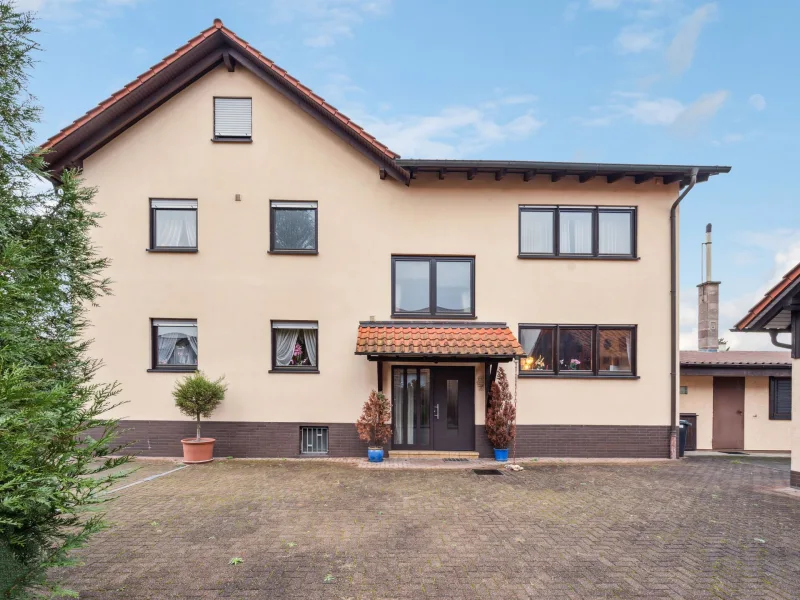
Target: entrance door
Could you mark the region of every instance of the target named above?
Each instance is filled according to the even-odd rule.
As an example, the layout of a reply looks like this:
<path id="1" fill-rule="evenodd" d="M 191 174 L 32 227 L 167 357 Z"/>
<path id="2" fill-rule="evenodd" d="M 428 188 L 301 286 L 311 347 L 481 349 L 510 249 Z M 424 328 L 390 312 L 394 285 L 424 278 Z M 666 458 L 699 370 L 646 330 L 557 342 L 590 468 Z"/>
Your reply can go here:
<path id="1" fill-rule="evenodd" d="M 739 450 L 744 448 L 744 401 L 745 379 L 741 377 L 713 377 L 713 422 L 712 449 L 726 449 Z"/>
<path id="2" fill-rule="evenodd" d="M 432 403 L 433 443 L 434 450 L 455 451 L 474 450 L 475 418 L 474 412 L 475 398 L 474 369 L 470 367 L 446 367 L 433 370 L 433 399 Z"/>

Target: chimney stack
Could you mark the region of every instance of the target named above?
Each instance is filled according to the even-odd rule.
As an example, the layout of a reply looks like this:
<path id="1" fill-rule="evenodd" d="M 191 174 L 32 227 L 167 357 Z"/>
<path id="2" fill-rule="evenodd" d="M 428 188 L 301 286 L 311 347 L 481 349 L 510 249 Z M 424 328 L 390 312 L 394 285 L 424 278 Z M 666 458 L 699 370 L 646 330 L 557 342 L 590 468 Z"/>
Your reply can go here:
<path id="1" fill-rule="evenodd" d="M 719 290 L 720 282 L 712 280 L 712 226 L 710 222 L 706 227 L 706 241 L 702 244 L 705 248 L 705 278 L 702 277 L 702 264 L 701 267 L 701 278 L 705 279 L 698 286 L 698 347 L 700 351 L 716 352 L 719 347 L 719 333 L 718 329 L 719 313 Z"/>

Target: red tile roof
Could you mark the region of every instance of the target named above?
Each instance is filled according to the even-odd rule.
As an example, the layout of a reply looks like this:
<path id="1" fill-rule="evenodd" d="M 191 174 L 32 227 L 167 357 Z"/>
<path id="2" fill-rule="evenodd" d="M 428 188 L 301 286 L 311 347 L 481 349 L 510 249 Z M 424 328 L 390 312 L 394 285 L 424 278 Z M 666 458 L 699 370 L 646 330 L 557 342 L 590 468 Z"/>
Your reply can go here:
<path id="1" fill-rule="evenodd" d="M 746 316 L 735 325 L 734 329 L 742 331 L 766 309 L 772 302 L 775 298 L 796 281 L 800 281 L 800 263 L 799 263 L 791 270 L 772 288 L 765 294 L 764 298 L 760 301 L 748 312 Z"/>
<path id="2" fill-rule="evenodd" d="M 680 351 L 680 366 L 791 366 L 790 352 L 778 351 L 735 351 L 713 352 L 689 351 Z"/>
<path id="3" fill-rule="evenodd" d="M 221 20 L 215 19 L 214 24 L 192 39 L 128 84 L 46 141 L 41 148 L 50 149 L 109 108 L 127 96 L 147 81 L 206 40 L 219 32 L 231 42 L 240 46 L 243 50 L 278 77 L 320 108 L 332 119 L 344 125 L 356 136 L 369 144 L 391 161 L 400 156 L 391 150 L 338 110 L 286 72 L 233 32 L 224 26 Z"/>
<path id="4" fill-rule="evenodd" d="M 503 357 L 524 356 L 524 352 L 519 342 L 505 323 L 472 323 L 466 324 L 433 322 L 363 322 L 359 326 L 356 350 L 356 354 L 422 356 L 492 356 Z"/>

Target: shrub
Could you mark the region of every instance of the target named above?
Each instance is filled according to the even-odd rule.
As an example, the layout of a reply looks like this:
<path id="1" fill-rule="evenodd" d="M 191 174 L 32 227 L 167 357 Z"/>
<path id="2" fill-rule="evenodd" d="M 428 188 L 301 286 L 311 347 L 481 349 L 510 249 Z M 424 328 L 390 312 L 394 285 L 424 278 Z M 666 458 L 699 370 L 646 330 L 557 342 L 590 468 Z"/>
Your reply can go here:
<path id="1" fill-rule="evenodd" d="M 363 406 L 361 415 L 357 421 L 356 426 L 360 439 L 368 443 L 370 447 L 375 447 L 382 446 L 390 440 L 391 436 L 391 426 L 389 423 L 391 412 L 391 404 L 384 394 L 373 390 L 368 399 Z"/>
<path id="2" fill-rule="evenodd" d="M 516 437 L 516 409 L 513 403 L 513 397 L 510 391 L 508 381 L 504 369 L 500 368 L 495 382 L 493 382 L 490 394 L 490 404 L 486 419 L 486 429 L 489 440 L 493 447 L 497 449 L 507 449 Z"/>
<path id="3" fill-rule="evenodd" d="M 182 380 L 177 382 L 173 394 L 176 405 L 183 414 L 197 420 L 197 439 L 201 438 L 201 427 L 200 423 L 201 417 L 208 418 L 223 400 L 227 389 L 223 376 L 214 381 L 209 380 L 202 372 L 197 372 L 186 377 Z"/>

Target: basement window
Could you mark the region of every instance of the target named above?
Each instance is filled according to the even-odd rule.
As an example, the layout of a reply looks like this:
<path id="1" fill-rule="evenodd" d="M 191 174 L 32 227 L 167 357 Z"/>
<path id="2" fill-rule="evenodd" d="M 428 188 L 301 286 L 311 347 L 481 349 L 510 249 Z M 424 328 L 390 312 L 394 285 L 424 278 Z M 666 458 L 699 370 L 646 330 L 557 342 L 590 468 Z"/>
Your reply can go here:
<path id="1" fill-rule="evenodd" d="M 301 435 L 301 444 L 300 453 L 304 455 L 323 455 L 328 454 L 328 427 L 309 427 L 300 427 Z"/>
<path id="2" fill-rule="evenodd" d="M 214 97 L 214 141 L 252 141 L 252 98 Z"/>

